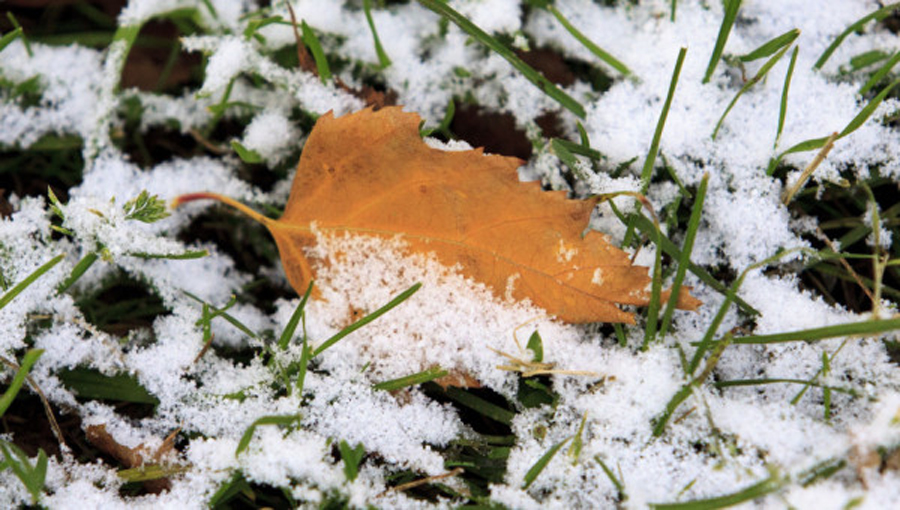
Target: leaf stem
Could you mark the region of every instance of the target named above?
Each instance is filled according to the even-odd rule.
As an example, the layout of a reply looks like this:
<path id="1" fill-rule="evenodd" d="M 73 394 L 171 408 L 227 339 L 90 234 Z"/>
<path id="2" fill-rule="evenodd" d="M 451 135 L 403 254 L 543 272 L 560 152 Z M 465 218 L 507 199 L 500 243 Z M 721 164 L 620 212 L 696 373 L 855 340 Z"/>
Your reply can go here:
<path id="1" fill-rule="evenodd" d="M 274 220 L 265 216 L 246 205 L 238 201 L 226 196 L 214 193 L 204 192 L 187 194 L 176 197 L 172 203 L 172 209 L 176 208 L 187 202 L 208 199 L 216 200 L 234 208 L 250 217 L 254 220 L 268 227 Z"/>

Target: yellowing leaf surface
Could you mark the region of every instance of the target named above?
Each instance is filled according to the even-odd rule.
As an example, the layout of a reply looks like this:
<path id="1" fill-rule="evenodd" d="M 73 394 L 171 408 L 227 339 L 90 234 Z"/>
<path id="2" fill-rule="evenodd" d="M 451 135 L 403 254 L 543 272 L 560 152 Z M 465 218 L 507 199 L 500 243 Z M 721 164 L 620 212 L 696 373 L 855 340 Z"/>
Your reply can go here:
<path id="1" fill-rule="evenodd" d="M 646 305 L 649 299 L 647 267 L 633 266 L 625 252 L 610 244 L 602 233 L 585 230 L 597 199 L 570 200 L 564 192 L 544 192 L 538 182 L 520 182 L 516 170 L 523 163 L 515 158 L 483 154 L 482 150 L 446 151 L 430 148 L 419 136 L 420 117 L 394 106 L 375 111 L 368 109 L 338 118 L 329 113 L 319 119 L 304 147 L 285 212 L 279 220 L 269 219 L 228 198 L 208 193 L 185 195 L 178 202 L 210 197 L 232 204 L 266 225 L 275 238 L 289 282 L 302 294 L 315 274 L 304 250 L 316 242 L 315 230 L 325 234 L 346 233 L 387 237 L 401 236 L 412 251 L 433 252 L 444 265 L 458 265 L 465 275 L 490 287 L 498 296 L 510 295 L 516 299 L 528 299 L 564 321 L 575 323 L 600 322 L 634 322 L 633 315 L 618 308 L 615 304 Z M 692 309 L 700 303 L 683 288 L 678 306 Z"/>

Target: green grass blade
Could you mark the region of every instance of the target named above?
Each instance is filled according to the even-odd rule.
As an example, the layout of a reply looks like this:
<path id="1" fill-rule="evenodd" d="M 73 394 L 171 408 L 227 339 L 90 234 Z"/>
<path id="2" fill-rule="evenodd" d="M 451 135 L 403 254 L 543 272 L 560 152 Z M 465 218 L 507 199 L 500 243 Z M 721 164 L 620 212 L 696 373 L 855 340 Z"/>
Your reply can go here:
<path id="1" fill-rule="evenodd" d="M 28 374 L 34 365 L 38 360 L 44 351 L 40 349 L 31 349 L 26 352 L 16 373 L 5 392 L 0 399 L 0 417 L 2 417 L 15 399 L 25 381 Z"/>
<path id="2" fill-rule="evenodd" d="M 507 61 L 543 92 L 580 118 L 584 119 L 586 114 L 583 105 L 570 96 L 523 61 L 512 51 L 475 25 L 462 15 L 440 0 L 418 0 L 422 5 L 455 24 L 479 42 L 485 45 Z"/>
<path id="3" fill-rule="evenodd" d="M 390 66 L 392 62 L 384 50 L 377 32 L 371 12 L 371 0 L 363 0 L 363 7 L 366 19 L 373 36 L 375 48 L 379 61 L 380 68 L 384 69 Z"/>
<path id="4" fill-rule="evenodd" d="M 317 70 L 322 83 L 326 83 L 331 80 L 332 76 L 329 64 L 320 43 L 318 38 L 313 30 L 305 22 L 301 20 L 302 39 L 304 43 L 309 48 L 314 60 L 316 64 Z"/>
<path id="5" fill-rule="evenodd" d="M 613 472 L 604 462 L 599 455 L 595 455 L 594 459 L 600 466 L 606 475 L 613 484 L 617 491 L 619 495 L 619 500 L 624 501 L 627 499 L 625 495 L 624 486 L 622 482 L 617 478 Z M 674 16 L 674 0 L 673 1 L 673 18 Z"/>
<path id="6" fill-rule="evenodd" d="M 283 350 L 287 348 L 295 332 L 305 308 L 305 306 L 311 294 L 314 284 L 311 280 L 307 289 L 289 320 L 278 341 L 278 346 Z"/>
<path id="7" fill-rule="evenodd" d="M 756 74 L 741 87 L 727 107 L 718 121 L 711 136 L 712 139 L 715 140 L 718 132 L 722 125 L 726 117 L 741 96 L 747 91 L 764 78 L 771 69 L 783 56 L 791 46 L 786 46 L 781 49 L 765 63 L 764 63 Z"/>
<path id="8" fill-rule="evenodd" d="M 408 289 L 397 296 L 385 305 L 342 330 L 324 342 L 313 351 L 313 356 L 318 355 L 334 344 L 348 335 L 380 317 L 382 315 L 395 307 L 410 297 L 421 288 L 422 283 L 416 283 Z"/>
<path id="9" fill-rule="evenodd" d="M 578 160 L 565 144 L 561 143 L 563 141 L 555 138 L 550 141 L 550 151 L 555 155 L 581 180 L 587 180 L 588 175 L 585 175 L 583 170 L 578 164 Z"/>
<path id="10" fill-rule="evenodd" d="M 14 28 L 13 33 L 16 32 L 21 36 L 23 44 L 29 57 L 33 57 L 33 52 L 28 39 L 22 27 L 16 18 L 11 11 L 7 11 L 6 15 L 10 22 Z"/>
<path id="11" fill-rule="evenodd" d="M 256 164 L 262 163 L 264 159 L 260 153 L 254 150 L 247 148 L 238 141 L 233 139 L 231 142 L 231 146 L 243 163 Z"/>
<path id="12" fill-rule="evenodd" d="M 867 81 L 860 89 L 858 94 L 863 95 L 870 91 L 873 87 L 883 80 L 896 65 L 900 60 L 900 50 L 892 55 L 888 61 L 877 71 Z"/>
<path id="13" fill-rule="evenodd" d="M 654 437 L 658 437 L 662 435 L 666 426 L 674 413 L 677 409 L 692 393 L 694 388 L 706 381 L 717 364 L 723 352 L 731 343 L 732 336 L 729 332 L 724 339 L 716 344 L 701 373 L 689 382 L 683 385 L 681 389 L 672 397 L 661 414 L 653 420 L 653 428 L 652 433 Z"/>
<path id="14" fill-rule="evenodd" d="M 236 328 L 251 338 L 258 339 L 259 335 L 246 326 L 237 319 L 225 311 L 236 303 L 233 296 L 232 301 L 221 309 L 207 303 L 193 294 L 186 291 L 183 291 L 185 295 L 203 305 L 208 306 L 212 313 L 208 317 L 204 316 L 202 320 L 209 321 L 216 317 L 221 317 L 231 324 Z"/>
<path id="15" fill-rule="evenodd" d="M 43 449 L 39 449 L 35 464 L 30 477 L 29 492 L 31 493 L 33 503 L 36 503 L 45 484 L 47 468 L 49 459 Z"/>
<path id="16" fill-rule="evenodd" d="M 24 33 L 22 28 L 19 27 L 1 36 L 0 39 L 0 52 L 14 40 L 18 37 L 23 36 Z"/>
<path id="17" fill-rule="evenodd" d="M 96 252 L 90 252 L 81 259 L 74 267 L 69 277 L 57 286 L 57 294 L 62 294 L 72 286 L 93 264 L 99 257 Z"/>
<path id="18" fill-rule="evenodd" d="M 660 226 L 656 223 L 654 231 L 654 237 L 656 246 L 655 257 L 651 282 L 651 296 L 647 308 L 647 322 L 645 326 L 645 334 L 642 347 L 642 350 L 649 348 L 649 343 L 656 337 L 660 306 L 662 282 L 662 267 L 661 263 L 662 249 L 659 249 L 661 233 Z"/>
<path id="19" fill-rule="evenodd" d="M 784 251 L 747 267 L 735 280 L 729 288 L 721 305 L 716 315 L 710 324 L 703 338 L 700 342 L 688 366 L 688 373 L 692 375 L 695 371 L 707 350 L 713 346 L 713 339 L 727 312 L 732 303 L 737 299 L 736 295 L 746 276 L 752 270 L 770 264 L 784 257 L 797 252 L 802 249 L 793 249 Z"/>
<path id="20" fill-rule="evenodd" d="M 725 45 L 729 36 L 741 4 L 741 0 L 724 0 L 724 16 L 717 38 L 716 43 L 703 79 L 701 83 L 708 83 L 723 53 Z"/>
<path id="21" fill-rule="evenodd" d="M 714 510 L 729 507 L 754 500 L 779 490 L 785 485 L 786 481 L 777 475 L 773 475 L 746 488 L 728 495 L 676 503 L 649 504 L 650 508 L 661 510 Z"/>
<path id="22" fill-rule="evenodd" d="M 454 401 L 502 424 L 510 425 L 515 414 L 508 410 L 498 406 L 457 387 L 451 386 L 446 388 L 445 392 L 446 396 Z"/>
<path id="23" fill-rule="evenodd" d="M 655 129 L 653 138 L 642 168 L 641 177 L 641 194 L 646 195 L 652 176 L 662 134 L 685 57 L 687 49 L 682 47 L 679 52 L 670 82 L 666 98 Z M 637 211 L 630 216 L 623 244 L 627 245 L 631 244 L 637 218 L 641 217 L 640 210 L 641 206 L 639 203 Z M 657 224 L 645 233 L 658 240 L 661 235 Z"/>
<path id="24" fill-rule="evenodd" d="M 787 32 L 768 41 L 749 53 L 738 57 L 741 62 L 750 62 L 758 59 L 767 57 L 772 55 L 782 48 L 789 46 L 794 42 L 800 34 L 800 30 L 795 28 Z"/>
<path id="25" fill-rule="evenodd" d="M 36 504 L 43 488 L 46 471 L 47 458 L 43 450 L 39 450 L 36 467 L 32 467 L 27 455 L 23 450 L 13 443 L 0 440 L 0 451 L 6 460 L 1 465 L 5 464 L 22 483 L 31 495 L 32 504 Z"/>
<path id="26" fill-rule="evenodd" d="M 157 259 L 180 260 L 189 260 L 201 258 L 208 256 L 209 254 L 208 250 L 203 249 L 201 250 L 188 250 L 184 252 L 171 254 L 158 254 L 139 252 L 132 252 L 125 255 L 143 259 Z"/>
<path id="27" fill-rule="evenodd" d="M 831 338 L 856 335 L 863 336 L 875 335 L 886 332 L 900 329 L 900 318 L 863 321 L 781 333 L 762 335 L 751 335 L 734 339 L 733 344 L 756 345 L 800 341 L 809 342 Z"/>
<path id="28" fill-rule="evenodd" d="M 693 383 L 689 383 L 682 386 L 678 392 L 670 399 L 662 413 L 656 418 L 652 432 L 653 437 L 657 437 L 661 436 L 665 428 L 675 411 L 693 392 Z"/>
<path id="29" fill-rule="evenodd" d="M 879 21 L 885 18 L 900 7 L 900 1 L 883 7 L 869 14 L 858 20 L 845 29 L 828 47 L 819 58 L 814 65 L 814 69 L 821 69 L 837 48 L 850 34 L 860 31 L 867 22 L 874 20 Z"/>
<path id="30" fill-rule="evenodd" d="M 399 389 L 424 383 L 446 376 L 449 372 L 438 367 L 433 367 L 424 371 L 375 384 L 373 388 L 377 390 L 390 391 L 394 391 Z"/>
<path id="31" fill-rule="evenodd" d="M 221 510 L 228 507 L 221 504 L 231 501 L 231 499 L 240 494 L 253 494 L 252 488 L 238 470 L 226 481 L 219 487 L 209 500 L 207 504 L 209 508 Z"/>
<path id="32" fill-rule="evenodd" d="M 786 117 L 789 91 L 790 85 L 798 54 L 799 47 L 794 47 L 785 77 L 780 103 L 778 124 L 775 141 L 773 145 L 773 149 L 777 147 L 781 137 Z"/>
<path id="33" fill-rule="evenodd" d="M 840 139 L 852 133 L 865 123 L 868 119 L 894 87 L 900 84 L 900 80 L 896 80 L 887 86 L 876 96 L 857 114 L 839 134 Z"/>
<path id="34" fill-rule="evenodd" d="M 555 444 L 542 456 L 538 460 L 525 474 L 522 487 L 523 490 L 528 488 L 535 480 L 565 443 L 572 438 L 568 438 Z"/>
<path id="35" fill-rule="evenodd" d="M 817 463 L 811 467 L 798 474 L 796 478 L 797 483 L 802 487 L 806 487 L 820 480 L 826 479 L 834 475 L 848 465 L 846 459 L 835 458 L 831 458 Z M 848 503 L 847 508 L 852 506 Z"/>
<path id="36" fill-rule="evenodd" d="M 118 478 L 127 483 L 144 482 L 144 481 L 157 480 L 168 478 L 190 471 L 190 466 L 154 464 L 144 464 L 139 467 L 121 470 L 116 473 Z"/>
<path id="37" fill-rule="evenodd" d="M 584 156 L 596 161 L 601 161 L 604 157 L 602 153 L 582 143 L 576 143 L 568 140 L 557 138 L 553 138 L 551 141 L 551 149 L 556 150 L 565 150 L 572 154 L 576 154 Z"/>
<path id="38" fill-rule="evenodd" d="M 548 3 L 545 8 L 548 11 L 558 20 L 569 33 L 592 53 L 601 60 L 622 74 L 623 76 L 628 77 L 632 75 L 631 71 L 626 65 L 598 46 L 570 23 L 554 5 Z"/>
<path id="39" fill-rule="evenodd" d="M 60 254 L 50 260 L 35 270 L 3 295 L 0 299 L 0 310 L 7 305 L 29 286 L 46 273 L 65 258 L 65 254 Z"/>
<path id="40" fill-rule="evenodd" d="M 63 370 L 58 373 L 59 378 L 65 387 L 72 391 L 80 398 L 93 400 L 95 399 L 155 405 L 159 403 L 158 399 L 142 386 L 134 376 L 122 373 L 110 376 L 101 373 L 93 369 L 81 367 L 69 370 Z"/>
<path id="41" fill-rule="evenodd" d="M 239 442 L 235 452 L 236 457 L 248 447 L 257 427 L 273 425 L 280 426 L 290 426 L 296 423 L 301 419 L 301 415 L 274 415 L 264 416 L 256 420 L 246 429 Z"/>
<path id="42" fill-rule="evenodd" d="M 718 292 L 722 294 L 727 294 L 728 288 L 717 280 L 707 271 L 703 268 L 691 262 L 687 268 L 705 283 Z M 651 221 L 642 215 L 634 215 L 633 223 L 637 229 L 646 235 L 653 236 L 654 225 Z M 659 238 L 661 246 L 665 253 L 672 257 L 680 260 L 681 256 L 681 251 L 669 238 L 662 234 Z M 753 315 L 759 315 L 758 311 L 739 297 L 735 297 L 735 301 L 744 311 Z"/>
<path id="43" fill-rule="evenodd" d="M 697 190 L 695 200 L 689 220 L 675 275 L 660 330 L 660 336 L 665 337 L 672 320 L 680 292 L 690 261 L 690 257 L 699 225 L 709 179 L 708 173 L 703 176 Z"/>
<path id="44" fill-rule="evenodd" d="M 531 350 L 533 354 L 533 361 L 539 363 L 543 361 L 543 355 L 544 357 L 542 338 L 537 330 L 532 333 L 527 343 L 527 349 Z"/>
<path id="45" fill-rule="evenodd" d="M 339 450 L 343 463 L 343 469 L 345 476 L 348 481 L 352 481 L 356 479 L 358 475 L 358 468 L 365 454 L 364 446 L 360 443 L 351 448 L 349 444 L 344 440 L 339 441 Z"/>
<path id="46" fill-rule="evenodd" d="M 846 394 L 855 397 L 861 396 L 855 389 L 827 385 L 813 381 L 800 379 L 782 378 L 767 378 L 765 379 L 746 379 L 719 381 L 712 383 L 715 388 L 719 389 L 731 387 L 751 386 L 773 384 L 800 384 L 806 386 L 818 387 Z"/>
<path id="47" fill-rule="evenodd" d="M 679 52 L 668 90 L 666 99 L 657 124 L 648 154 L 644 163 L 641 174 L 642 185 L 641 190 L 641 194 L 646 194 L 649 185 L 658 151 L 662 133 L 673 98 L 678 80 L 686 54 L 687 48 L 682 47 Z"/>
<path id="48" fill-rule="evenodd" d="M 865 107 L 848 123 L 835 139 L 835 141 L 847 136 L 863 125 L 886 97 L 896 85 L 900 84 L 900 78 L 887 86 L 867 103 Z M 786 155 L 790 154 L 818 149 L 824 146 L 830 137 L 822 137 L 803 141 L 793 146 L 781 153 L 771 161 L 766 174 L 771 176 L 780 160 Z"/>
<path id="49" fill-rule="evenodd" d="M 295 385 L 298 396 L 302 397 L 309 360 L 312 356 L 312 352 L 307 341 L 306 336 L 304 336 L 302 345 L 301 356 L 299 363 L 297 378 L 297 381 Z"/>

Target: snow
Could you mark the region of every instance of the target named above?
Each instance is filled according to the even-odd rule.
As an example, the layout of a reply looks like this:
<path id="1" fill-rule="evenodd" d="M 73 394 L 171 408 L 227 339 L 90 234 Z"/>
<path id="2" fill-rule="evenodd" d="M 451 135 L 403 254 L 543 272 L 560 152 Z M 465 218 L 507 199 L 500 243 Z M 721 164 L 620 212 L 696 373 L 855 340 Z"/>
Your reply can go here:
<path id="1" fill-rule="evenodd" d="M 858 397 L 831 391 L 831 416 L 825 419 L 822 388 L 790 383 L 717 389 L 708 382 L 695 388 L 659 438 L 653 436 L 653 422 L 687 381 L 680 352 L 690 357 L 724 298 L 689 273 L 686 283 L 705 304 L 696 313 L 678 312 L 669 336 L 641 352 L 642 328 L 625 328 L 628 348 L 596 327 L 561 324 L 530 303 L 505 300 L 426 254 L 409 254 L 402 240 L 319 235 L 309 255 L 319 271 L 315 284 L 322 297 L 308 302 L 304 322 L 286 351 L 272 348 L 300 299 L 277 299 L 273 314 L 242 302 L 227 311 L 257 335 L 250 337 L 219 317 L 211 322 L 213 348 L 203 354 L 202 303 L 221 308 L 254 278 L 212 243 L 187 244 L 178 237 L 209 204 L 188 203 L 153 225 L 127 219 L 121 206 L 144 189 L 168 202 L 183 193 L 213 191 L 255 206 L 284 206 L 290 178 L 263 192 L 240 178 L 240 161 L 232 154 L 176 158 L 143 168 L 120 151 L 110 136 L 124 125 L 121 102 L 135 97 L 144 108 L 140 127 L 203 132 L 230 87 L 228 101 L 251 106 L 227 108 L 223 117 L 244 126 L 234 139 L 262 155 L 270 168 L 288 161 L 308 135 L 294 113 L 342 115 L 363 108 L 363 101 L 332 82 L 277 64 L 271 53 L 295 43 L 291 28 L 275 23 L 259 30 L 265 41 L 243 35 L 258 2 L 208 2 L 130 0 L 119 16 L 120 26 L 137 26 L 176 8 L 196 7 L 204 33 L 182 38 L 184 50 L 207 56 L 203 85 L 175 96 L 119 89 L 118 77 L 127 53 L 122 40 L 103 50 L 32 43 L 33 57 L 18 39 L 0 52 L 0 77 L 15 84 L 38 76 L 42 99 L 30 107 L 0 91 L 0 149 L 25 149 L 45 135 L 76 135 L 84 141 L 85 168 L 82 183 L 70 190 L 61 225 L 74 233 L 60 240 L 52 237 L 49 205 L 41 197 L 11 197 L 16 213 L 0 221 L 0 274 L 11 286 L 60 253 L 67 257 L 0 310 L 0 356 L 18 359 L 29 345 L 46 351 L 31 374 L 56 407 L 79 415 L 84 425 L 101 424 L 123 445 L 156 447 L 174 428 L 183 429 L 178 462 L 191 467 L 164 494 L 125 498 L 114 469 L 102 463 L 85 465 L 68 455 L 50 459 L 44 507 L 204 508 L 217 489 L 237 472 L 253 482 L 287 488 L 305 506 L 341 493 L 354 507 L 417 508 L 451 506 L 449 499 L 432 504 L 386 488 L 386 479 L 405 469 L 429 477 L 447 472 L 444 450 L 455 441 L 477 437 L 453 405 L 435 402 L 417 387 L 390 393 L 372 386 L 437 366 L 468 377 L 514 401 L 519 376 L 496 367 L 509 361 L 497 352 L 528 360 L 523 339 L 539 330 L 546 359 L 558 369 L 596 375 L 553 374 L 556 405 L 518 410 L 510 426 L 516 436 L 502 483 L 490 484 L 490 500 L 515 508 L 604 508 L 619 504 L 618 491 L 596 460 L 601 458 L 623 484 L 629 507 L 734 494 L 776 473 L 784 487 L 755 503 L 760 507 L 841 508 L 858 499 L 863 508 L 887 508 L 900 499 L 900 474 L 867 465 L 863 458 L 900 445 L 900 377 L 881 340 L 898 340 L 897 331 L 869 337 L 726 347 L 713 380 L 786 379 L 854 390 Z M 875 48 L 891 53 L 900 47 L 896 35 L 872 25 L 848 37 L 819 72 L 813 62 L 845 27 L 878 7 L 875 1 L 843 0 L 817 10 L 803 0 L 743 2 L 725 54 L 740 55 L 793 28 L 801 29 L 784 130 L 776 144 L 778 113 L 789 54 L 737 101 L 714 141 L 710 134 L 741 85 L 740 74 L 721 61 L 708 84 L 701 83 L 722 19 L 722 2 L 681 0 L 673 23 L 668 0 L 602 6 L 588 0 L 557 0 L 553 5 L 593 41 L 630 67 L 637 79 L 616 78 L 602 94 L 579 82 L 566 89 L 587 109 L 583 128 L 609 168 L 637 159 L 620 177 L 592 172 L 583 160 L 585 178 L 571 186 L 558 159 L 545 146 L 534 118 L 561 108 L 495 53 L 490 53 L 451 23 L 442 34 L 438 16 L 414 2 L 373 10 L 373 19 L 392 65 L 379 72 L 370 30 L 361 9 L 336 2 L 295 0 L 294 12 L 320 34 L 325 51 L 382 78 L 404 107 L 437 126 L 451 98 L 468 96 L 487 108 L 512 114 L 537 147 L 519 176 L 582 195 L 641 190 L 640 176 L 681 46 L 688 50 L 659 149 L 684 186 L 694 187 L 709 173 L 709 187 L 692 261 L 736 274 L 787 249 L 796 253 L 748 272 L 739 295 L 761 313 L 751 320 L 732 306 L 717 333 L 772 334 L 870 319 L 829 303 L 791 272 L 804 263 L 815 219 L 794 219 L 782 202 L 783 182 L 765 175 L 771 157 L 799 142 L 841 131 L 866 103 L 857 93 L 865 77 L 840 74 L 851 57 Z M 897 99 L 887 99 L 857 131 L 839 140 L 806 186 L 821 189 L 848 177 L 900 179 L 900 145 L 896 128 L 880 121 L 900 108 Z M 486 31 L 603 67 L 551 14 L 512 0 L 454 0 L 449 3 Z M 92 326 L 72 298 L 122 271 L 146 285 L 168 309 L 147 329 L 119 338 Z M 56 373 L 75 366 L 132 375 L 160 401 L 152 418 L 128 419 L 103 402 L 77 400 Z M 417 282 L 423 285 L 409 300 L 317 355 L 301 393 L 278 391 L 283 369 L 300 360 L 303 331 L 314 348 L 348 325 L 350 310 L 372 312 Z M 366 451 L 357 480 L 348 481 L 333 448 L 341 439 Z M 238 440 L 259 417 L 300 414 L 296 427 L 258 426 L 246 452 L 235 456 Z M 0 507 L 26 503 L 30 495 L 8 469 L 0 472 Z M 604 202 L 590 224 L 620 244 L 627 230 Z M 805 471 L 832 458 L 849 463 L 838 475 L 804 487 L 797 482 Z M 92 251 L 103 255 L 68 293 L 55 292 L 81 258 Z M 671 182 L 652 182 L 647 194 L 659 213 L 678 196 Z M 528 489 L 521 488 L 525 475 L 551 446 L 569 440 Z M 272 350 L 244 364 L 219 353 L 215 348 Z M 146 259 L 134 254 L 172 255 L 200 248 L 210 255 L 196 260 Z M 561 110 L 561 128 L 576 140 L 576 116 Z M 816 153 L 786 155 L 784 162 L 802 170 Z M 577 459 L 568 450 L 584 416 L 583 447 Z M 277 286 L 287 285 L 279 266 L 259 270 Z M 621 195 L 613 200 L 620 211 L 633 211 L 634 198 Z M 339 75 L 351 88 L 362 85 L 348 65 Z M 467 144 L 428 140 L 433 147 L 466 151 Z M 648 244 L 637 255 L 637 262 L 652 265 L 654 249 Z M 883 224 L 878 243 L 889 250 L 892 236 Z M 880 313 L 888 318 L 897 306 L 885 300 Z M 463 482 L 449 477 L 441 482 L 464 491 Z M 289 19 L 281 1 L 269 12 Z M 48 316 L 47 325 L 34 327 L 34 316 Z M 858 219 L 871 227 L 871 210 Z M 762 64 L 747 63 L 748 77 Z"/>

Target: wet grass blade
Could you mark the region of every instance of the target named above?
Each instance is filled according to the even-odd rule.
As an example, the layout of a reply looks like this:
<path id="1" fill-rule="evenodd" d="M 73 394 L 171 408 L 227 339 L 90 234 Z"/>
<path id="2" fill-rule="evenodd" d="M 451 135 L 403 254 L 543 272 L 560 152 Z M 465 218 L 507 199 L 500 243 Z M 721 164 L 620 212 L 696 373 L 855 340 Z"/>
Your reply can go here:
<path id="1" fill-rule="evenodd" d="M 576 100 L 563 91 L 519 58 L 515 53 L 478 27 L 461 14 L 440 0 L 419 0 L 420 4 L 452 22 L 479 42 L 485 45 L 507 61 L 543 92 L 580 118 L 585 118 L 586 114 L 584 107 Z"/>

